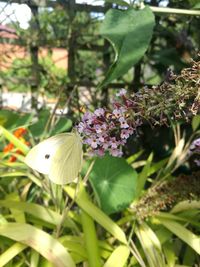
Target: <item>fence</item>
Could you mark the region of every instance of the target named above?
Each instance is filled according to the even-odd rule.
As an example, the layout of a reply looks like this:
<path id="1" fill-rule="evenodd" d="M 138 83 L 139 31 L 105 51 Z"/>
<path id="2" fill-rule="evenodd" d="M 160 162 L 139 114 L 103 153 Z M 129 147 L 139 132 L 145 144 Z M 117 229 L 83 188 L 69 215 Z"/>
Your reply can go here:
<path id="1" fill-rule="evenodd" d="M 94 87 L 98 84 L 95 81 L 91 80 L 78 79 L 76 75 L 76 68 L 75 57 L 78 51 L 87 50 L 102 54 L 103 70 L 106 71 L 111 64 L 110 53 L 108 52 L 109 46 L 107 41 L 102 39 L 102 44 L 89 44 L 85 43 L 79 44 L 76 39 L 76 36 L 73 31 L 73 26 L 71 23 L 70 33 L 68 36 L 67 46 L 60 44 L 58 46 L 43 42 L 42 46 L 50 48 L 61 48 L 67 50 L 66 56 L 68 57 L 67 72 L 68 79 L 65 89 L 69 91 L 73 90 L 73 88 L 77 86 Z M 78 12 L 95 13 L 104 14 L 108 9 L 112 7 L 112 4 L 107 3 L 103 6 L 96 6 L 84 4 L 79 4 L 74 0 L 60 0 L 54 1 L 48 0 L 15 0 L 11 1 L 1 0 L 0 2 L 10 3 L 27 4 L 31 10 L 32 18 L 30 25 L 30 31 L 35 32 L 40 32 L 40 25 L 37 19 L 39 11 L 39 8 L 62 8 L 68 15 L 70 22 L 73 22 Z M 32 96 L 37 90 L 40 78 L 40 73 L 41 69 L 39 63 L 40 43 L 29 42 L 28 49 L 30 52 L 32 77 L 30 77 L 31 88 Z M 129 84 L 121 82 L 120 83 L 116 82 L 111 84 L 102 90 L 102 99 L 107 100 L 108 88 L 120 88 L 125 86 L 136 87 L 140 84 L 140 80 L 141 64 L 139 63 L 134 68 L 133 81 Z M 150 6 L 153 12 L 161 14 L 183 14 L 192 16 L 193 15 L 200 15 L 200 11 L 196 10 L 185 10 L 169 8 L 154 7 Z M 14 32 L 11 31 L 7 33 L 11 35 L 11 38 L 0 37 L 0 42 L 4 44 L 17 45 L 20 47 L 27 46 L 27 43 L 22 39 L 16 38 Z M 36 106 L 36 100 L 33 96 L 32 101 L 32 107 Z M 157 3 L 157 1 L 152 1 L 151 5 Z"/>

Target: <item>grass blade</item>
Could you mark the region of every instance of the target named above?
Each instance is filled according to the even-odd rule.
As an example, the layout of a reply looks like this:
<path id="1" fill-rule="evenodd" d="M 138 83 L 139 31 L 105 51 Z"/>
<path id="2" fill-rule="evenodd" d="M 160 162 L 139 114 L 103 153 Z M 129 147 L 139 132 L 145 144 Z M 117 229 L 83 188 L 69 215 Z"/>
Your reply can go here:
<path id="1" fill-rule="evenodd" d="M 65 247 L 58 241 L 45 232 L 33 226 L 28 224 L 18 223 L 8 223 L 0 226 L 0 235 L 1 235 L 14 240 L 22 243 L 33 248 L 34 249 L 49 261 L 56 267 L 75 267 L 75 264 L 73 260 Z"/>

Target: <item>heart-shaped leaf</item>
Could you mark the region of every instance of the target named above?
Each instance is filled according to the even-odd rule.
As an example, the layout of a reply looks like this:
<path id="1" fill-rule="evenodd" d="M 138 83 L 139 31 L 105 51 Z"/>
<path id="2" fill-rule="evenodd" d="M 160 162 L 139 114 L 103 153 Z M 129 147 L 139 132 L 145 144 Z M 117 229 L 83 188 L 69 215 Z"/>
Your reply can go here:
<path id="1" fill-rule="evenodd" d="M 96 195 L 98 201 L 103 211 L 109 214 L 120 211 L 127 207 L 133 200 L 136 194 L 137 174 L 135 170 L 127 163 L 125 159 L 121 158 L 112 157 L 107 154 L 105 157 L 97 159 L 90 174 L 89 179 Z"/>
<path id="2" fill-rule="evenodd" d="M 115 79 L 123 75 L 133 66 L 139 61 L 144 54 L 147 49 L 152 36 L 154 24 L 155 24 L 154 15 L 149 7 L 145 7 L 144 9 L 136 10 L 131 8 L 123 11 L 114 9 L 110 9 L 106 14 L 100 33 L 111 42 L 115 51 L 115 60 L 113 64 L 107 73 L 105 79 L 100 85 L 101 87 L 106 85 Z"/>

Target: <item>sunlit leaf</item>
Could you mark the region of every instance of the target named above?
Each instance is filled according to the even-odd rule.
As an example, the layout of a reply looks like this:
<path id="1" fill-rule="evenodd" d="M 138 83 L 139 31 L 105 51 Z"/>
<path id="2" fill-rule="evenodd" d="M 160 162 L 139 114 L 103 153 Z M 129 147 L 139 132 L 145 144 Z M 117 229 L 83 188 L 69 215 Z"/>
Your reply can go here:
<path id="1" fill-rule="evenodd" d="M 6 223 L 8 224 L 0 225 L 0 235 L 1 235 L 14 240 L 18 242 L 20 242 L 31 247 L 37 251 L 49 261 L 54 264 L 55 267 L 75 267 L 75 264 L 67 250 L 62 244 L 45 232 L 33 226 L 28 224 L 18 223 Z"/>
<path id="2" fill-rule="evenodd" d="M 147 224 L 144 223 L 135 228 L 135 232 L 137 236 L 140 241 L 142 247 L 147 259 L 148 263 L 150 267 L 154 267 L 158 266 L 161 267 L 165 267 L 164 255 L 162 252 L 161 245 L 159 240 L 156 235 L 153 231 Z"/>
<path id="3" fill-rule="evenodd" d="M 47 207 L 42 206 L 37 204 L 25 202 L 19 202 L 8 200 L 0 200 L 0 207 L 5 207 L 10 208 L 28 213 L 39 219 L 54 225 L 58 225 L 61 223 L 62 217 L 62 216 L 54 211 Z M 75 224 L 70 218 L 66 218 L 64 222 L 64 226 L 77 230 L 77 228 Z"/>
<path id="4" fill-rule="evenodd" d="M 199 237 L 190 231 L 180 224 L 176 222 L 165 219 L 163 219 L 159 218 L 162 224 L 169 230 L 186 243 L 191 247 L 199 254 L 200 254 L 200 237 Z"/>
<path id="5" fill-rule="evenodd" d="M 10 247 L 3 253 L 0 256 L 0 266 L 3 267 L 5 265 L 16 256 L 26 248 L 27 248 L 27 245 L 19 243 L 16 243 L 14 244 Z"/>
<path id="6" fill-rule="evenodd" d="M 122 229 L 113 221 L 101 210 L 96 206 L 85 196 L 86 192 L 84 191 L 84 187 L 81 185 L 79 185 L 79 189 L 77 193 L 76 190 L 69 186 L 65 186 L 64 189 L 66 192 L 78 205 L 80 207 L 86 212 L 97 222 L 110 233 L 117 239 L 122 242 L 122 243 L 127 244 L 126 236 L 125 235 Z"/>
<path id="7" fill-rule="evenodd" d="M 122 245 L 118 247 L 112 252 L 112 253 L 106 262 L 103 266 L 104 267 L 124 267 L 125 264 L 127 260 L 130 253 L 129 247 Z"/>
<path id="8" fill-rule="evenodd" d="M 181 212 L 181 211 L 193 209 L 200 209 L 200 201 L 194 200 L 187 200 L 180 202 L 176 205 L 174 207 L 171 211 L 173 213 Z"/>

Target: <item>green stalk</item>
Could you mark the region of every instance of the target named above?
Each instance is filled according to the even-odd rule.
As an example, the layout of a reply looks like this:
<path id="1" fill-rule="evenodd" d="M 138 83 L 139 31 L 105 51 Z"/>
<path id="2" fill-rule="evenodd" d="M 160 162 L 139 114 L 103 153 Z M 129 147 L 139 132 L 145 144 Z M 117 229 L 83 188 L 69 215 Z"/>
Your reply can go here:
<path id="1" fill-rule="evenodd" d="M 81 213 L 81 218 L 84 236 L 85 243 L 89 267 L 101 267 L 100 256 L 98 244 L 98 240 L 97 239 L 95 225 L 93 220 L 87 213 L 82 210 Z"/>
<path id="2" fill-rule="evenodd" d="M 185 15 L 198 16 L 200 15 L 200 10 L 194 10 L 182 9 L 172 8 L 162 7 L 158 7 L 150 6 L 150 9 L 155 13 L 173 14 Z"/>

